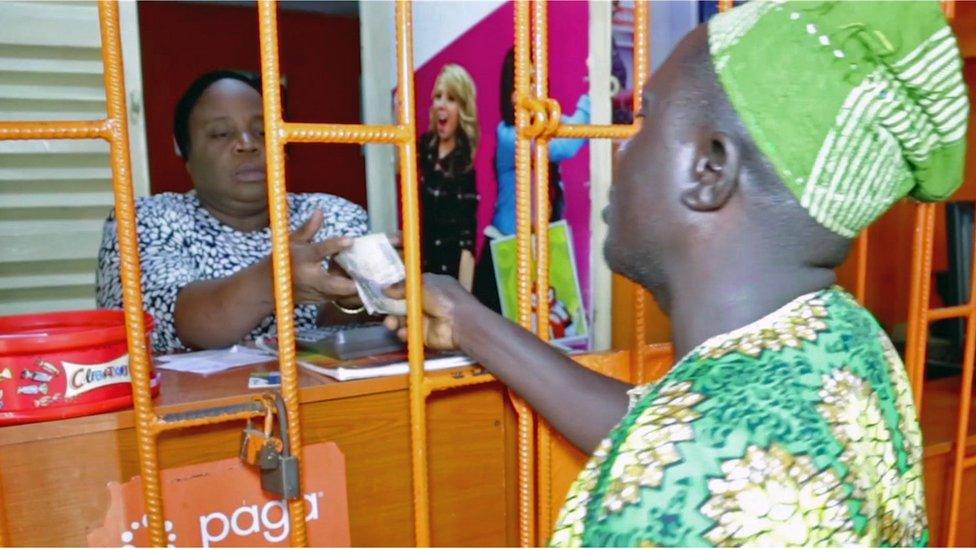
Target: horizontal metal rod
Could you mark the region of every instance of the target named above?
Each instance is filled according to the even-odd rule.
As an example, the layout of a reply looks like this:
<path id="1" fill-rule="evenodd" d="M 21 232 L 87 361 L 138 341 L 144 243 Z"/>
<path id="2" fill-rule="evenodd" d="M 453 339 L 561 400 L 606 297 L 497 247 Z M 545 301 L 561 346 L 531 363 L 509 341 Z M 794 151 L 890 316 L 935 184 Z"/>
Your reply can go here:
<path id="1" fill-rule="evenodd" d="M 109 129 L 110 125 L 107 120 L 64 121 L 8 121 L 0 122 L 0 140 L 69 139 L 100 138 L 110 139 L 112 133 Z"/>
<path id="2" fill-rule="evenodd" d="M 602 139 L 629 139 L 639 129 L 634 125 L 560 125 L 552 136 L 554 138 L 579 138 Z"/>
<path id="3" fill-rule="evenodd" d="M 934 309 L 927 311 L 927 317 L 929 321 L 940 320 L 952 318 L 964 317 L 970 315 L 974 309 L 972 303 L 969 304 L 959 305 Z"/>
<path id="4" fill-rule="evenodd" d="M 285 122 L 282 126 L 285 132 L 285 140 L 289 142 L 320 143 L 385 143 L 396 144 L 401 143 L 410 137 L 405 128 L 395 125 L 366 125 L 344 124 L 308 123 L 291 123 Z"/>
<path id="5" fill-rule="evenodd" d="M 157 433 L 166 431 L 246 419 L 264 415 L 266 411 L 265 405 L 258 401 L 233 405 L 198 409 L 164 415 L 159 417 L 154 428 Z"/>

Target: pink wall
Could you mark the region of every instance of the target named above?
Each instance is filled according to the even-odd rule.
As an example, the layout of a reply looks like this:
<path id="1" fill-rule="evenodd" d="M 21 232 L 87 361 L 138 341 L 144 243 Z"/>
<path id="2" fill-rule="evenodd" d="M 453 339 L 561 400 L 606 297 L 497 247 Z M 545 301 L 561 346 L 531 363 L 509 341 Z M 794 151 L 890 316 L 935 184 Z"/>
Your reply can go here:
<path id="1" fill-rule="evenodd" d="M 418 136 L 428 129 L 430 99 L 436 77 L 443 65 L 453 63 L 463 66 L 471 75 L 477 87 L 479 118 L 482 136 L 475 163 L 481 202 L 478 213 L 478 232 L 490 223 L 495 203 L 496 183 L 494 170 L 495 132 L 501 117 L 499 110 L 499 83 L 501 67 L 505 53 L 513 44 L 514 11 L 512 2 L 507 2 L 457 39 L 426 63 L 416 69 L 415 80 L 417 102 Z M 554 2 L 549 4 L 549 26 L 561 32 L 553 33 L 549 45 L 550 75 L 550 96 L 558 100 L 566 114 L 572 114 L 579 96 L 588 91 L 586 59 L 588 52 L 588 2 Z M 572 229 L 581 285 L 585 302 L 589 304 L 589 215 L 590 209 L 589 186 L 589 147 L 585 146 L 575 157 L 562 163 L 561 169 L 566 198 L 566 218 Z"/>

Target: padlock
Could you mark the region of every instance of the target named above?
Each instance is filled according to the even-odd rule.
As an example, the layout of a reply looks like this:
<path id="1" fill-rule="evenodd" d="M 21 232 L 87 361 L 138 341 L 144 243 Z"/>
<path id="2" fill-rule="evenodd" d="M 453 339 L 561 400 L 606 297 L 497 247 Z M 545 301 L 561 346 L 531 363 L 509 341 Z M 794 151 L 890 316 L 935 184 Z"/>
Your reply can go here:
<path id="1" fill-rule="evenodd" d="M 263 490 L 277 494 L 287 499 L 294 499 L 300 497 L 300 482 L 298 462 L 297 458 L 291 455 L 290 445 L 287 441 L 287 419 L 283 402 L 279 394 L 272 393 L 263 395 L 260 399 L 266 408 L 264 430 L 260 431 L 254 428 L 250 419 L 242 435 L 241 452 L 240 458 L 250 465 L 257 466 L 261 471 L 261 485 Z M 281 439 L 273 435 L 273 420 L 277 411 Z"/>
<path id="2" fill-rule="evenodd" d="M 257 466 L 263 471 L 272 470 L 278 467 L 282 453 L 283 445 L 282 441 L 276 437 L 272 437 L 266 441 L 264 445 L 259 452 L 257 458 Z"/>
<path id="3" fill-rule="evenodd" d="M 281 441 L 272 435 L 273 423 L 273 409 L 266 400 L 261 399 L 265 406 L 264 427 L 263 431 L 254 428 L 250 417 L 247 421 L 247 424 L 242 434 L 240 455 L 240 459 L 249 465 L 258 466 L 261 453 L 264 448 L 268 445 L 269 441 L 277 440 L 277 447 L 283 446 Z"/>
<path id="4" fill-rule="evenodd" d="M 277 494 L 287 499 L 294 499 L 300 497 L 300 483 L 298 461 L 294 456 L 289 455 L 277 454 L 278 460 L 277 467 L 269 470 L 262 470 L 261 477 L 261 485 L 263 490 L 269 492 Z"/>

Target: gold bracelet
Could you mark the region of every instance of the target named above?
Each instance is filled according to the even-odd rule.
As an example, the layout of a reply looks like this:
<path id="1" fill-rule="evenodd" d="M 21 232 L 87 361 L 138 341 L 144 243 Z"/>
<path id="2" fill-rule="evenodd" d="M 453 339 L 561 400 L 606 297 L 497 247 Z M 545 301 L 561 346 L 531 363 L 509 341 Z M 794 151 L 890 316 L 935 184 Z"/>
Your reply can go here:
<path id="1" fill-rule="evenodd" d="M 361 305 L 361 306 L 355 309 L 349 309 L 344 307 L 337 302 L 333 300 L 332 304 L 338 309 L 342 312 L 348 315 L 357 315 L 365 311 L 365 305 Z"/>

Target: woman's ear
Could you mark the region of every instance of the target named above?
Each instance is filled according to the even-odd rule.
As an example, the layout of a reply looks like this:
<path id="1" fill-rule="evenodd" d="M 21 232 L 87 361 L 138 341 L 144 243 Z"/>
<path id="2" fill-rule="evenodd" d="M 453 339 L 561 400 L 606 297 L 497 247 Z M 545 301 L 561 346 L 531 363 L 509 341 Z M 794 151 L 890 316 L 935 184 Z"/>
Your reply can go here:
<path id="1" fill-rule="evenodd" d="M 726 134 L 717 131 L 701 140 L 695 152 L 694 185 L 682 193 L 681 198 L 683 204 L 690 209 L 701 212 L 715 211 L 723 207 L 736 191 L 741 168 L 741 151 L 738 144 Z"/>

